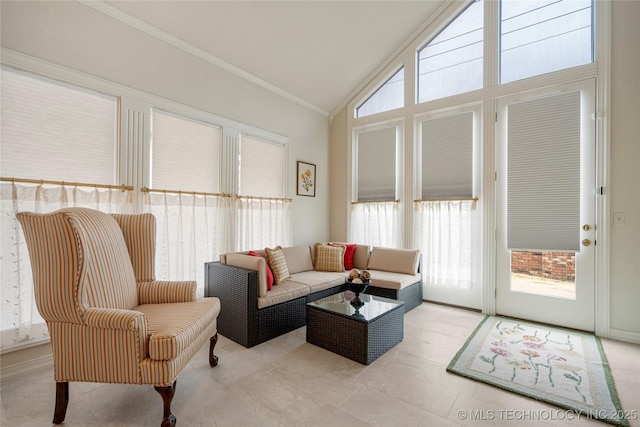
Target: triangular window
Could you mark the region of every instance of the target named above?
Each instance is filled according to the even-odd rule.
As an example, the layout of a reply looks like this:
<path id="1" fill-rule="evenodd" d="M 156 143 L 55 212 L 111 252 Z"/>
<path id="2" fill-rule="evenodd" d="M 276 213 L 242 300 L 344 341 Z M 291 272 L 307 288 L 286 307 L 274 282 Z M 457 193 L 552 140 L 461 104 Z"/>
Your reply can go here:
<path id="1" fill-rule="evenodd" d="M 404 66 L 390 78 L 374 93 L 365 101 L 361 105 L 356 108 L 356 117 L 362 117 L 398 108 L 404 107 Z"/>
<path id="2" fill-rule="evenodd" d="M 472 3 L 433 39 L 418 51 L 418 103 L 425 102 L 475 90 L 483 87 L 483 45 L 484 7 L 483 0 L 477 0 Z"/>

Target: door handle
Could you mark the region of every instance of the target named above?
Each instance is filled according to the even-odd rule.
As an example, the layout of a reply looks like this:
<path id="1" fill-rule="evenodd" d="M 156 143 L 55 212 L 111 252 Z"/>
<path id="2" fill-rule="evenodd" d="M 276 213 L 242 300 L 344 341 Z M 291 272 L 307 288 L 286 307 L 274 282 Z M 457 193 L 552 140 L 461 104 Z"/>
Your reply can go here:
<path id="1" fill-rule="evenodd" d="M 589 231 L 591 228 L 592 227 L 588 224 L 584 224 L 586 225 L 582 225 L 584 226 L 582 227 L 584 231 Z"/>
<path id="2" fill-rule="evenodd" d="M 591 240 L 589 239 L 585 239 L 583 240 L 582 241 L 582 245 L 585 246 L 585 247 L 590 245 L 591 244 Z"/>

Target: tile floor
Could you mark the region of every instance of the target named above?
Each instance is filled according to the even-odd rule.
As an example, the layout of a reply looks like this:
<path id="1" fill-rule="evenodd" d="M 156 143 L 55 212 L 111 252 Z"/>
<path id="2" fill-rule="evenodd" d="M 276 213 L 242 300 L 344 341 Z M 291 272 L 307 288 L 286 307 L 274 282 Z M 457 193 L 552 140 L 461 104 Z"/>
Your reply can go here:
<path id="1" fill-rule="evenodd" d="M 563 410 L 446 372 L 446 366 L 483 317 L 479 313 L 426 303 L 405 315 L 405 336 L 403 341 L 367 367 L 304 342 L 305 327 L 248 350 L 221 336 L 217 348 L 221 363 L 215 368 L 209 368 L 205 347 L 190 363 L 180 375 L 172 409 L 181 427 L 202 426 L 394 426 L 442 426 L 465 425 L 533 426 L 538 425 L 605 426 L 601 422 L 575 417 Z M 70 383 L 70 402 L 64 426 L 159 426 L 162 412 L 161 398 L 151 387 L 86 383 Z M 1 389 L 2 412 L 0 426 L 51 426 L 55 387 L 50 370 L 43 370 L 5 381 Z M 602 339 L 623 408 L 629 411 L 640 411 L 640 345 Z M 631 420 L 631 426 L 640 426 L 639 416 Z"/>

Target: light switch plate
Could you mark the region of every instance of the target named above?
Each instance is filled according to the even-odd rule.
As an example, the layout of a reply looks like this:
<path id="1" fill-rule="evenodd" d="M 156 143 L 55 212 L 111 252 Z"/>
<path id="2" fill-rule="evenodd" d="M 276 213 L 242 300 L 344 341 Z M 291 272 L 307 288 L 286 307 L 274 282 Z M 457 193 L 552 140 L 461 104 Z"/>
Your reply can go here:
<path id="1" fill-rule="evenodd" d="M 625 224 L 625 213 L 621 212 L 614 212 L 613 215 L 613 225 L 616 226 L 624 226 Z"/>

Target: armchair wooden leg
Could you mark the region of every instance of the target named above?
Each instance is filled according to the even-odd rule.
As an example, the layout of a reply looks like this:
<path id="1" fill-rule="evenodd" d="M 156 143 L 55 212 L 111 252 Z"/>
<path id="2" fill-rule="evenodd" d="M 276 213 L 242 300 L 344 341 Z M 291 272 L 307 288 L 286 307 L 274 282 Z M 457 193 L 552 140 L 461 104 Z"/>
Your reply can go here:
<path id="1" fill-rule="evenodd" d="M 171 412 L 171 403 L 174 396 L 177 384 L 177 379 L 173 384 L 169 386 L 163 387 L 154 386 L 155 390 L 162 396 L 164 406 L 163 411 L 163 418 L 162 422 L 161 427 L 175 427 L 176 423 L 176 418 Z"/>
<path id="2" fill-rule="evenodd" d="M 218 338 L 218 333 L 215 334 L 215 335 L 210 338 L 209 360 L 209 363 L 211 367 L 213 367 L 217 366 L 218 362 L 218 356 L 214 355 L 214 348 L 217 342 Z"/>
<path id="3" fill-rule="evenodd" d="M 54 424 L 60 424 L 64 421 L 68 404 L 69 398 L 69 382 L 56 382 L 56 400 L 54 416 L 53 421 Z"/>

